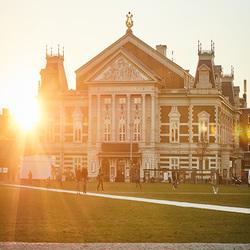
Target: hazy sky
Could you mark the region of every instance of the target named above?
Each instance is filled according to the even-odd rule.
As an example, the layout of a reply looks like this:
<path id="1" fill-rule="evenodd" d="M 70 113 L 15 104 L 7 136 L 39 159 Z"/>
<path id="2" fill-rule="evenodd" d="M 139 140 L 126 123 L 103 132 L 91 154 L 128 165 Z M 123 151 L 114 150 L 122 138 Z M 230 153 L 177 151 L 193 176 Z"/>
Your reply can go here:
<path id="1" fill-rule="evenodd" d="M 250 81 L 250 0 L 205 0 L 180 0 L 176 1 L 158 0 L 133 0 L 129 1 L 115 0 L 94 0 L 88 1 L 80 0 L 0 0 L 0 108 L 7 107 L 13 109 L 30 108 L 37 93 L 37 84 L 40 77 L 39 71 L 45 66 L 45 45 L 52 46 L 56 49 L 58 43 L 65 48 L 65 67 L 70 89 L 75 87 L 75 75 L 74 71 L 123 35 L 126 31 L 125 18 L 128 11 L 132 12 L 134 16 L 134 22 L 133 33 L 154 48 L 156 44 L 168 44 L 168 56 L 171 57 L 171 51 L 174 50 L 174 61 L 185 69 L 189 69 L 194 76 L 197 63 L 197 40 L 201 40 L 203 49 L 210 49 L 210 40 L 215 41 L 215 63 L 223 65 L 224 73 L 230 73 L 230 66 L 234 65 L 235 75 L 235 85 L 239 85 L 242 91 L 243 79 Z"/>

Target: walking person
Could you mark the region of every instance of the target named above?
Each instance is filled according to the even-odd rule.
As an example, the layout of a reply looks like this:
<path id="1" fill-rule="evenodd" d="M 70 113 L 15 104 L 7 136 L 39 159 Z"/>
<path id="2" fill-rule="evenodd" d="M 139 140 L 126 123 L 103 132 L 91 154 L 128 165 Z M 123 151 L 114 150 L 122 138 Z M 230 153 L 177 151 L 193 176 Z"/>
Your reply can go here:
<path id="1" fill-rule="evenodd" d="M 82 175 L 79 165 L 75 170 L 76 185 L 77 194 L 80 194 L 80 185 L 82 177 Z"/>
<path id="2" fill-rule="evenodd" d="M 99 172 L 97 178 L 98 183 L 97 187 L 97 191 L 99 191 L 100 186 L 101 187 L 101 191 L 104 191 L 103 184 L 103 180 L 104 178 L 102 169 L 100 166 Z"/>
<path id="3" fill-rule="evenodd" d="M 134 165 L 135 178 L 136 188 L 139 187 L 140 189 L 141 191 L 142 189 L 142 188 L 140 180 L 140 170 L 139 165 Z"/>
<path id="4" fill-rule="evenodd" d="M 84 167 L 82 169 L 82 174 L 83 188 L 83 193 L 86 193 L 87 184 L 88 176 L 88 172 L 87 167 L 85 164 Z"/>
<path id="5" fill-rule="evenodd" d="M 217 194 L 219 189 L 218 184 L 219 179 L 218 176 L 218 171 L 214 171 L 216 172 L 212 172 L 211 181 L 213 192 L 215 194 Z"/>
<path id="6" fill-rule="evenodd" d="M 32 184 L 32 173 L 30 169 L 28 173 L 28 178 L 29 184 Z"/>
<path id="7" fill-rule="evenodd" d="M 172 190 L 173 190 L 177 189 L 178 185 L 178 179 L 177 174 L 174 170 L 172 173 Z"/>

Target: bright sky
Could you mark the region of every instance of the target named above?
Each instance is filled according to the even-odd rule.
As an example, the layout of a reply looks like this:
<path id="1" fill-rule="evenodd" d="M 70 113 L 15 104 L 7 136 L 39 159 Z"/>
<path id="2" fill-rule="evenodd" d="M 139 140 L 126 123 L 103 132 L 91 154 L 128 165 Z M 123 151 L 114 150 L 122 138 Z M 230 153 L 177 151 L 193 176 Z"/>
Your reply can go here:
<path id="1" fill-rule="evenodd" d="M 45 45 L 52 46 L 56 49 L 58 43 L 65 48 L 65 67 L 70 89 L 75 87 L 75 70 L 85 63 L 123 35 L 126 31 L 125 22 L 126 15 L 130 10 L 134 16 L 134 24 L 133 31 L 135 35 L 154 48 L 156 44 L 168 44 L 168 55 L 171 59 L 171 51 L 174 50 L 174 61 L 185 69 L 190 69 L 194 76 L 197 63 L 197 40 L 201 41 L 203 49 L 210 49 L 210 40 L 215 41 L 215 63 L 223 65 L 224 73 L 230 73 L 231 64 L 235 68 L 235 85 L 239 85 L 243 91 L 243 79 L 250 81 L 250 69 L 249 65 L 250 53 L 250 0 L 211 0 L 207 1 L 197 0 L 178 0 L 174 1 L 162 0 L 128 0 L 124 1 L 112 0 L 93 0 L 89 1 L 83 0 L 0 0 L 0 109 L 7 106 L 13 112 L 20 115 L 33 114 L 35 108 L 34 101 L 36 96 L 40 70 L 45 66 Z M 247 102 L 250 103 L 250 91 Z"/>

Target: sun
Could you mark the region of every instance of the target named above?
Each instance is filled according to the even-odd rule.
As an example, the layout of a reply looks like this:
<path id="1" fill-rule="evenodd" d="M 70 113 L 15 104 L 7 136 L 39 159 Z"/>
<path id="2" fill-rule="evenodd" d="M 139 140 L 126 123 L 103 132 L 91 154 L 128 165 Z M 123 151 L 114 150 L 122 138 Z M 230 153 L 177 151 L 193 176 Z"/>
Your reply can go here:
<path id="1" fill-rule="evenodd" d="M 31 100 L 29 99 L 25 99 L 27 100 L 23 100 L 19 103 L 18 103 L 13 107 L 12 112 L 15 121 L 18 126 L 22 131 L 27 132 L 31 131 L 39 121 L 39 111 L 38 104 L 36 99 Z"/>

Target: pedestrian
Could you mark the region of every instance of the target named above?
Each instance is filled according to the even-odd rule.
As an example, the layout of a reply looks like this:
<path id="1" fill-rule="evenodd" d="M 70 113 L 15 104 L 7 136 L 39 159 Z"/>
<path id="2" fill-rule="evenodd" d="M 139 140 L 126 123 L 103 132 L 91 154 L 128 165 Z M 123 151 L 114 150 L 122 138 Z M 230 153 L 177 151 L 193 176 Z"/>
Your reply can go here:
<path id="1" fill-rule="evenodd" d="M 86 193 L 87 184 L 88 176 L 88 172 L 87 167 L 85 164 L 84 167 L 82 169 L 82 174 L 83 188 L 83 192 Z"/>
<path id="2" fill-rule="evenodd" d="M 77 166 L 77 168 L 75 170 L 76 186 L 77 194 L 80 194 L 80 186 L 82 174 L 79 166 Z"/>
<path id="3" fill-rule="evenodd" d="M 138 186 L 140 189 L 141 191 L 142 189 L 142 188 L 140 180 L 140 170 L 139 165 L 135 165 L 134 163 L 135 180 L 136 185 L 136 189 Z"/>
<path id="4" fill-rule="evenodd" d="M 178 181 L 177 174 L 174 170 L 172 173 L 172 190 L 173 190 L 177 189 L 178 185 Z"/>
<path id="5" fill-rule="evenodd" d="M 250 170 L 248 170 L 248 187 L 250 187 Z"/>
<path id="6" fill-rule="evenodd" d="M 28 178 L 29 184 L 32 184 L 32 173 L 30 169 L 28 173 Z"/>
<path id="7" fill-rule="evenodd" d="M 212 187 L 214 194 L 217 194 L 219 189 L 218 184 L 219 179 L 218 176 L 218 171 L 214 171 L 213 173 L 212 171 L 211 181 Z"/>
<path id="8" fill-rule="evenodd" d="M 103 180 L 104 176 L 103 178 L 103 172 L 101 167 L 100 166 L 99 172 L 97 178 L 98 183 L 97 187 L 97 191 L 99 191 L 100 186 L 101 188 L 101 190 L 104 191 L 103 184 Z"/>

